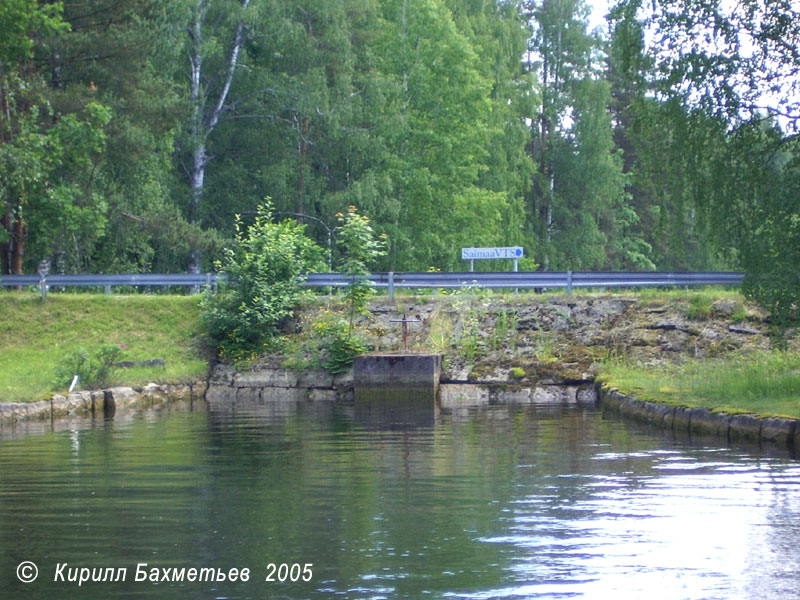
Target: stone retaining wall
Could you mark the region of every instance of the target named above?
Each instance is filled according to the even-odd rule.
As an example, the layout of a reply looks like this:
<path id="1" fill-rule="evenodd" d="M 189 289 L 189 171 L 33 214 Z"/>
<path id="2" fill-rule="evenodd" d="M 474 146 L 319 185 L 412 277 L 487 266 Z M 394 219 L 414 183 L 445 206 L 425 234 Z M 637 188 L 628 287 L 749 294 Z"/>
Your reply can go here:
<path id="1" fill-rule="evenodd" d="M 598 402 L 604 412 L 608 412 L 626 417 L 664 429 L 696 436 L 709 435 L 723 438 L 730 443 L 747 442 L 786 449 L 795 452 L 800 448 L 800 420 L 784 418 L 768 418 L 750 414 L 731 414 L 723 412 L 714 412 L 706 408 L 694 408 L 682 406 L 672 406 L 639 400 L 624 394 L 613 388 L 597 384 Z"/>
<path id="2" fill-rule="evenodd" d="M 232 399 L 236 400 L 259 401 L 264 399 L 264 390 L 268 391 L 271 398 L 291 400 L 332 401 L 353 399 L 353 374 L 352 369 L 345 373 L 335 376 L 322 369 L 311 369 L 300 373 L 283 368 L 263 367 L 248 371 L 238 371 L 229 365 L 219 364 L 212 369 L 205 398 L 208 402 L 216 404 Z"/>
<path id="3" fill-rule="evenodd" d="M 0 426 L 26 420 L 43 420 L 57 417 L 80 416 L 111 416 L 119 408 L 143 409 L 161 405 L 177 400 L 204 398 L 207 386 L 205 382 L 179 385 L 149 383 L 142 388 L 116 387 L 103 390 L 74 392 L 65 396 L 57 394 L 50 399 L 27 403 L 0 403 Z"/>

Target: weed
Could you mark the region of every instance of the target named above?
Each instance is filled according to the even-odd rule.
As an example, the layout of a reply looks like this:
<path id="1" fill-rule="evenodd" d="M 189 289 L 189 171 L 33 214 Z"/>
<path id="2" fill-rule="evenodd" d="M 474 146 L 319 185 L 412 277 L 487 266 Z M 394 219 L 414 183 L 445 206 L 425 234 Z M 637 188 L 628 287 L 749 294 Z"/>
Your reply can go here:
<path id="1" fill-rule="evenodd" d="M 429 324 L 429 345 L 437 353 L 444 354 L 453 347 L 454 340 L 454 325 L 452 317 L 440 308 L 437 308 L 430 317 Z"/>
<path id="2" fill-rule="evenodd" d="M 687 312 L 688 318 L 695 320 L 705 320 L 710 317 L 712 310 L 713 297 L 703 294 L 697 294 L 689 297 L 689 306 Z"/>

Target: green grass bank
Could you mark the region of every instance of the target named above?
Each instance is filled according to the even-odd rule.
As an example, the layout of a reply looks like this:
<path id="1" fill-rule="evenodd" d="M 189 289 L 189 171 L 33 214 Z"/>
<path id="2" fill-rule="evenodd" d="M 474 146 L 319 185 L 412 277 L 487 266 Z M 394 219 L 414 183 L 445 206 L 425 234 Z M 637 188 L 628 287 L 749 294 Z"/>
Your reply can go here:
<path id="1" fill-rule="evenodd" d="M 668 405 L 710 409 L 714 412 L 739 413 L 750 413 L 766 416 L 800 418 L 800 352 L 773 350 L 755 352 L 747 355 L 697 360 L 654 366 L 637 365 L 626 361 L 610 362 L 602 365 L 599 380 L 634 398 Z"/>
<path id="2" fill-rule="evenodd" d="M 165 360 L 165 367 L 137 367 L 115 370 L 108 384 L 138 386 L 149 382 L 166 383 L 185 383 L 204 379 L 208 369 L 208 354 L 205 349 L 200 314 L 200 296 L 60 294 L 51 294 L 44 303 L 38 295 L 27 292 L 2 292 L 0 296 L 0 402 L 21 402 L 38 400 L 66 390 L 52 387 L 53 374 L 59 362 L 70 352 L 81 348 L 89 352 L 105 344 L 119 343 L 126 345 L 121 360 L 142 361 L 158 358 Z"/>

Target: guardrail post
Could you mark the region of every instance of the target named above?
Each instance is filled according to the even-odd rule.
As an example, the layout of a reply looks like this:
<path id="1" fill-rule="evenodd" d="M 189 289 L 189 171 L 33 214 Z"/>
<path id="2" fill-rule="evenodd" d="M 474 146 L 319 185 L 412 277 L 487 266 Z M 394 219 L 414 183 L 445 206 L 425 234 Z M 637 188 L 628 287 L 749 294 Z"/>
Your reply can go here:
<path id="1" fill-rule="evenodd" d="M 107 294 L 111 294 L 111 285 L 109 284 L 105 284 L 104 289 L 104 293 Z"/>
<path id="2" fill-rule="evenodd" d="M 566 293 L 568 297 L 572 297 L 573 272 L 570 269 L 568 272 L 567 270 L 567 280 Z"/>
<path id="3" fill-rule="evenodd" d="M 393 271 L 388 271 L 388 293 L 389 301 L 393 303 L 394 301 L 394 275 Z"/>

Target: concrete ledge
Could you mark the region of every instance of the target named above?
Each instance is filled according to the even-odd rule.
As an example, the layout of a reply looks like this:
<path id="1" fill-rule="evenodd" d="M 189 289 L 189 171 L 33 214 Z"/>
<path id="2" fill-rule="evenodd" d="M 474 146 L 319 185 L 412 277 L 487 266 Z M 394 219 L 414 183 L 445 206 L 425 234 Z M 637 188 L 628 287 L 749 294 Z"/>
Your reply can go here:
<path id="1" fill-rule="evenodd" d="M 779 418 L 762 419 L 760 435 L 762 443 L 768 442 L 776 445 L 790 447 L 794 446 L 796 431 L 800 428 L 797 420 Z"/>
<path id="2" fill-rule="evenodd" d="M 757 443 L 763 446 L 779 447 L 795 452 L 800 448 L 800 419 L 764 418 L 750 414 L 741 414 L 733 415 L 723 412 L 717 413 L 705 408 L 675 407 L 639 400 L 621 393 L 615 389 L 599 384 L 597 385 L 598 403 L 604 412 L 613 412 L 624 417 L 651 424 L 680 433 L 691 435 L 713 435 L 731 442 L 744 442 Z"/>
<path id="3" fill-rule="evenodd" d="M 714 435 L 727 438 L 729 434 L 731 415 L 724 413 L 714 413 L 705 408 L 696 408 L 691 410 L 689 429 L 692 434 L 703 435 Z"/>
<path id="4" fill-rule="evenodd" d="M 67 396 L 56 394 L 50 399 L 27 403 L 0 403 L 0 427 L 23 421 L 31 421 L 82 416 L 112 416 L 118 408 L 145 409 L 164 405 L 180 400 L 190 400 L 203 396 L 207 387 L 205 383 L 189 384 L 161 384 L 149 383 L 140 390 L 129 387 L 116 387 L 103 390 L 81 391 L 71 393 Z"/>
<path id="5" fill-rule="evenodd" d="M 740 441 L 759 442 L 761 433 L 761 419 L 753 415 L 744 414 L 742 415 L 734 415 L 731 419 L 729 433 L 729 437 L 730 441 Z"/>
<path id="6" fill-rule="evenodd" d="M 446 384 L 442 383 L 439 388 L 439 396 L 440 406 L 447 409 L 474 406 L 481 406 L 489 404 L 489 389 L 483 386 L 471 384 Z"/>

